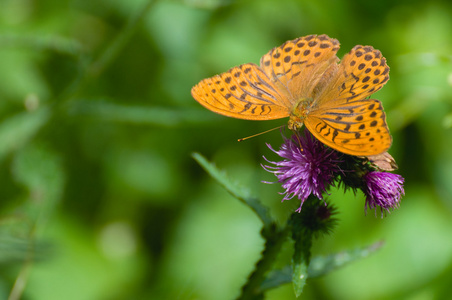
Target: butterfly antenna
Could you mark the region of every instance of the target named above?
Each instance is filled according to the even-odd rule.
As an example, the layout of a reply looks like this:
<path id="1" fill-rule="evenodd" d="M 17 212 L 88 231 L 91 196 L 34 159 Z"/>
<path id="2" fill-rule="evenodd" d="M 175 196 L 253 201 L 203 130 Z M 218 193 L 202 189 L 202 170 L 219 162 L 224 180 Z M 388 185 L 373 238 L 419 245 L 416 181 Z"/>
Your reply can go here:
<path id="1" fill-rule="evenodd" d="M 250 136 L 238 139 L 239 142 L 255 137 L 269 132 L 274 131 L 274 130 L 283 128 L 286 125 L 282 125 L 265 131 L 263 132 L 258 133 Z"/>
<path id="2" fill-rule="evenodd" d="M 298 141 L 299 146 L 301 151 L 303 151 L 303 150 L 300 138 L 298 134 L 297 133 L 298 132 L 294 132 L 296 133 L 295 135 Z"/>

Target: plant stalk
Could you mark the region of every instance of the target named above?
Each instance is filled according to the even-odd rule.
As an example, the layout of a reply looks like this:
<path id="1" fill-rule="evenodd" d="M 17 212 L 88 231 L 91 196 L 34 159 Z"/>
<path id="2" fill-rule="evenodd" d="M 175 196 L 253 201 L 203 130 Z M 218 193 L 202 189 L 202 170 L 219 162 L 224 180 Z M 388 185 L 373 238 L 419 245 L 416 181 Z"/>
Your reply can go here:
<path id="1" fill-rule="evenodd" d="M 271 229 L 262 232 L 262 234 L 266 241 L 264 251 L 263 249 L 262 255 L 253 272 L 248 279 L 247 283 L 243 286 L 241 295 L 236 299 L 240 300 L 263 299 L 263 291 L 261 290 L 261 286 L 266 277 L 267 274 L 273 265 L 278 255 L 283 244 L 286 240 L 289 226 L 286 226 L 282 229 L 278 229 L 275 224 Z"/>

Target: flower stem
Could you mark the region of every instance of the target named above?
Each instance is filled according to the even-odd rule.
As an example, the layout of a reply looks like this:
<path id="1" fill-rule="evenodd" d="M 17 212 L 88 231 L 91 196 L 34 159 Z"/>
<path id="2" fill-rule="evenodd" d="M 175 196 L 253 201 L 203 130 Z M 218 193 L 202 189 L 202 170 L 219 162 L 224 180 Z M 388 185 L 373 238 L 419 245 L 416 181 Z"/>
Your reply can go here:
<path id="1" fill-rule="evenodd" d="M 156 0 L 148 0 L 146 4 L 140 10 L 135 17 L 131 18 L 125 27 L 121 32 L 111 43 L 97 60 L 92 63 L 88 71 L 88 76 L 96 77 L 106 69 L 117 56 L 120 52 L 127 44 L 132 36 L 136 31 L 144 18 L 148 13 L 150 8 L 155 4 Z"/>
<path id="2" fill-rule="evenodd" d="M 247 283 L 243 286 L 241 295 L 237 298 L 238 300 L 253 299 L 263 299 L 263 292 L 260 287 L 264 280 L 267 273 L 273 265 L 288 234 L 288 225 L 281 229 L 275 225 L 270 228 L 262 231 L 262 235 L 266 240 L 264 249 L 260 261 L 256 265 L 255 269 L 248 279 Z"/>
<path id="3" fill-rule="evenodd" d="M 95 81 L 111 64 L 117 57 L 130 40 L 134 33 L 138 30 L 139 26 L 157 0 L 148 0 L 138 12 L 135 16 L 131 17 L 127 23 L 121 31 L 101 53 L 98 58 L 93 60 L 87 57 L 80 55 L 80 60 L 79 73 L 70 85 L 63 90 L 62 94 L 57 97 L 60 99 L 59 106 L 63 106 L 81 93 L 89 83 Z"/>

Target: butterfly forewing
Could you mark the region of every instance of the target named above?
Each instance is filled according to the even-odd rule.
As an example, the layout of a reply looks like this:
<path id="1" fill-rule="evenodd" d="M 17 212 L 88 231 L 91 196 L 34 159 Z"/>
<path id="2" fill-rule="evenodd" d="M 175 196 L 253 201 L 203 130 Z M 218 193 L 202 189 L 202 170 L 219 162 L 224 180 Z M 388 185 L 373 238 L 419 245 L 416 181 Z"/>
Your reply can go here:
<path id="1" fill-rule="evenodd" d="M 201 104 L 207 108 L 217 113 L 231 117 L 253 120 L 266 120 L 287 117 L 289 114 L 291 104 L 280 94 L 275 86 L 261 69 L 257 65 L 251 64 L 245 64 L 234 68 L 226 72 L 204 80 L 192 88 L 192 96 Z"/>
<path id="2" fill-rule="evenodd" d="M 338 70 L 322 93 L 318 97 L 317 101 L 320 105 L 326 101 L 331 105 L 336 102 L 336 105 L 342 105 L 343 101 L 349 102 L 364 99 L 382 88 L 385 83 L 389 80 L 389 68 L 386 63 L 386 59 L 382 55 L 380 51 L 370 46 L 365 46 L 357 45 L 349 53 L 344 56 L 339 65 Z"/>
<path id="3" fill-rule="evenodd" d="M 341 152 L 352 155 L 366 156 L 379 154 L 386 151 L 390 147 L 392 140 L 386 122 L 386 117 L 380 101 L 373 99 L 366 99 L 358 101 L 358 100 L 339 107 L 327 108 L 314 114 L 310 114 L 305 120 L 305 124 L 310 131 L 314 136 L 325 144 Z"/>
<path id="4" fill-rule="evenodd" d="M 300 98 L 311 97 L 313 90 L 322 77 L 325 72 L 332 64 L 336 64 L 338 60 L 336 53 L 339 48 L 339 42 L 325 35 L 309 35 L 311 36 L 302 37 L 285 43 L 279 47 L 274 48 L 261 58 L 260 64 L 262 69 L 270 78 L 280 90 L 284 92 L 287 98 L 291 100 L 294 105 Z"/>

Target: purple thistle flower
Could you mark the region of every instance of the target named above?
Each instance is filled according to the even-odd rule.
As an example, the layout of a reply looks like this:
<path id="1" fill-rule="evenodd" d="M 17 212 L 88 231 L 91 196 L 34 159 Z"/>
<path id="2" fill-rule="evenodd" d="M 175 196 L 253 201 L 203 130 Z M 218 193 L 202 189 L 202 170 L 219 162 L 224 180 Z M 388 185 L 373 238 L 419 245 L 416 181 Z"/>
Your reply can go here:
<path id="1" fill-rule="evenodd" d="M 373 171 L 368 173 L 363 176 L 365 186 L 363 190 L 366 195 L 365 209 L 367 212 L 367 207 L 374 210 L 378 205 L 381 209 L 382 217 L 385 209 L 388 213 L 390 209 L 399 208 L 401 196 L 405 194 L 403 186 L 404 179 L 401 175 L 384 172 Z"/>
<path id="2" fill-rule="evenodd" d="M 301 200 L 301 206 L 295 211 L 300 212 L 304 201 L 312 194 L 323 201 L 322 193 L 326 191 L 326 187 L 332 184 L 339 170 L 339 153 L 325 146 L 311 135 L 308 130 L 305 129 L 303 136 L 297 132 L 290 139 L 285 137 L 282 145 L 279 151 L 274 150 L 268 143 L 267 145 L 270 149 L 285 160 L 278 162 L 269 161 L 264 157 L 267 162 L 276 165 L 274 166 L 262 165 L 265 170 L 275 174 L 285 191 L 282 201 L 291 199 L 296 196 Z"/>

